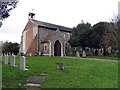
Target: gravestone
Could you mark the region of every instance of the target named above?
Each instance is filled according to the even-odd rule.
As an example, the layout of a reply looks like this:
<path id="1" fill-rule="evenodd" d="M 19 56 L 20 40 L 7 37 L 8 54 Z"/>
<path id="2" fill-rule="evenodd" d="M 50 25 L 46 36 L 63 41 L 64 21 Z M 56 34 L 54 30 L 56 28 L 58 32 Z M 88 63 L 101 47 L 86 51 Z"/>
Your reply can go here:
<path id="1" fill-rule="evenodd" d="M 4 64 L 8 64 L 8 55 L 5 55 L 5 57 Z"/>
<path id="2" fill-rule="evenodd" d="M 98 49 L 98 55 L 103 55 L 103 48 L 99 48 L 101 49 Z"/>
<path id="3" fill-rule="evenodd" d="M 80 55 L 79 51 L 76 51 L 77 58 L 78 57 L 80 57 Z"/>
<path id="4" fill-rule="evenodd" d="M 32 56 L 32 53 L 29 53 L 29 56 Z"/>
<path id="5" fill-rule="evenodd" d="M 15 67 L 16 67 L 18 66 L 14 63 L 16 63 L 15 60 L 16 62 L 15 55 L 11 55 L 10 58 L 10 66 Z"/>
<path id="6" fill-rule="evenodd" d="M 101 55 L 101 49 L 98 49 L 98 55 Z"/>
<path id="7" fill-rule="evenodd" d="M 63 62 L 57 62 L 56 65 L 57 63 L 57 68 L 60 70 L 64 70 L 65 68 L 65 66 Z"/>
<path id="8" fill-rule="evenodd" d="M 110 55 L 112 51 L 112 49 L 109 45 L 107 52 L 108 51 L 109 56 Z"/>
<path id="9" fill-rule="evenodd" d="M 41 87 L 42 82 L 44 81 L 45 77 L 41 76 L 30 76 L 27 80 L 27 86 L 32 86 Z"/>
<path id="10" fill-rule="evenodd" d="M 84 57 L 86 57 L 86 53 L 84 49 L 82 55 Z"/>
<path id="11" fill-rule="evenodd" d="M 41 52 L 38 53 L 40 57 L 41 53 Z"/>
<path id="12" fill-rule="evenodd" d="M 28 70 L 26 67 L 26 57 L 22 56 L 20 58 L 20 70 Z"/>

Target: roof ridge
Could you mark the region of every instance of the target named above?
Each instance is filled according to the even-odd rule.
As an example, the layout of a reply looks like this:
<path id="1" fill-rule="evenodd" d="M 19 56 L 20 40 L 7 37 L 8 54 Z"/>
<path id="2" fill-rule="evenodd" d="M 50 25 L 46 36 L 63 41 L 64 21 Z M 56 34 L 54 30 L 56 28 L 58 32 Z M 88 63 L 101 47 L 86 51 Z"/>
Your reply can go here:
<path id="1" fill-rule="evenodd" d="M 68 28 L 72 29 L 72 28 L 61 25 L 59 25 L 52 23 L 41 21 L 37 21 L 39 20 L 32 19 L 33 21 L 42 22 L 48 24 L 56 25 L 59 26 Z"/>
<path id="2" fill-rule="evenodd" d="M 45 27 L 58 29 L 70 32 L 72 31 L 72 28 L 71 28 L 64 26 L 51 23 L 40 21 L 33 19 L 30 20 L 32 21 L 38 25 L 39 26 Z"/>

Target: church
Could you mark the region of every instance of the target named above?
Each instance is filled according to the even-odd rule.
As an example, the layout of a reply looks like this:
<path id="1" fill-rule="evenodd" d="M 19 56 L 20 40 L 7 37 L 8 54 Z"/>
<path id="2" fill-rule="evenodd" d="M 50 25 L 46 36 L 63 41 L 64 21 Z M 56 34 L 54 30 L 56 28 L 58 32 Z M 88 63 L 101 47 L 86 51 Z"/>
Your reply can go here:
<path id="1" fill-rule="evenodd" d="M 39 55 L 56 56 L 65 56 L 71 52 L 68 52 L 70 49 L 71 48 L 68 42 L 69 39 L 72 33 L 72 29 L 70 28 L 58 25 L 45 22 L 39 21 L 34 19 L 35 14 L 33 13 L 29 13 L 29 19 L 22 33 L 20 47 L 20 53 L 28 55 Z"/>

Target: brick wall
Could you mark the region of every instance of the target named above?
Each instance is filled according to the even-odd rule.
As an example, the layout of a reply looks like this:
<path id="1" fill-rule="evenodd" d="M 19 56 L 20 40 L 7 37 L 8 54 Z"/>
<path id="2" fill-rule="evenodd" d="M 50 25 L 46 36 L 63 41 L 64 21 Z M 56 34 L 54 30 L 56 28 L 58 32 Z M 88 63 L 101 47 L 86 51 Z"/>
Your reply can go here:
<path id="1" fill-rule="evenodd" d="M 26 30 L 27 31 L 26 34 L 26 53 L 29 48 L 30 43 L 31 44 L 33 37 L 33 24 L 29 21 L 27 25 Z"/>
<path id="2" fill-rule="evenodd" d="M 36 36 L 30 45 L 29 50 L 28 48 L 27 54 L 31 54 L 30 53 L 33 55 L 36 55 L 38 51 L 38 47 L 37 36 Z"/>

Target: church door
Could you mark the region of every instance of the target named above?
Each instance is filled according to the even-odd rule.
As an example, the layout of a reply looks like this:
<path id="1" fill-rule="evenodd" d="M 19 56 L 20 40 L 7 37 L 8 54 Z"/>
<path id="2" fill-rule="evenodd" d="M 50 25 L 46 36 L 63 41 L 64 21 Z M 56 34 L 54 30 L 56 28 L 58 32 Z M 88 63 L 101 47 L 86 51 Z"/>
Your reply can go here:
<path id="1" fill-rule="evenodd" d="M 61 45 L 59 41 L 57 40 L 54 45 L 54 56 L 61 56 Z"/>

